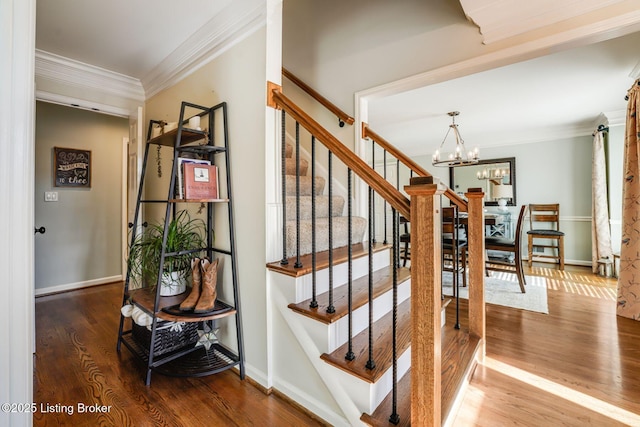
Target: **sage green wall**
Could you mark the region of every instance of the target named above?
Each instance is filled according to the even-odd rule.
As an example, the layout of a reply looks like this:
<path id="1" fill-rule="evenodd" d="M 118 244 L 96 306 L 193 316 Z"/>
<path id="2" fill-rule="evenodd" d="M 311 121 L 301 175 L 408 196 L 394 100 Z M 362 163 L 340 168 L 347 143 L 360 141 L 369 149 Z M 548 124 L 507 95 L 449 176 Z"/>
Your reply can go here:
<path id="1" fill-rule="evenodd" d="M 36 102 L 35 162 L 35 227 L 45 226 L 46 234 L 35 234 L 35 287 L 41 292 L 47 288 L 90 282 L 121 275 L 122 162 L 123 137 L 128 136 L 128 119 L 121 118 L 49 103 Z M 92 164 L 91 178 L 92 184 L 90 189 L 53 187 L 53 146 L 91 150 Z M 59 202 L 44 202 L 44 191 L 57 191 Z"/>

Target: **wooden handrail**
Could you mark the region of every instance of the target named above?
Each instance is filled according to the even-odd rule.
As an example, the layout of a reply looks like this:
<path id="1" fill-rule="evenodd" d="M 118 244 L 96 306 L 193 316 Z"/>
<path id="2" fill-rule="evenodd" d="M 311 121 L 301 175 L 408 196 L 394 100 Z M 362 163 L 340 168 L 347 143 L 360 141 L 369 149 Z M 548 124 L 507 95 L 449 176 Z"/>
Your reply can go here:
<path id="1" fill-rule="evenodd" d="M 427 171 L 382 137 L 370 128 L 364 121 L 362 124 L 362 137 L 371 139 L 400 161 L 418 176 L 425 177 L 431 177 L 432 175 Z M 446 189 L 445 190 L 444 195 L 462 211 L 466 212 L 468 208 L 467 202 L 459 196 L 451 189 L 445 185 Z"/>
<path id="2" fill-rule="evenodd" d="M 354 118 L 350 116 L 330 101 L 321 95 L 285 68 L 283 66 L 282 70 L 283 76 L 295 84 L 333 113 L 338 117 L 341 128 L 346 123 L 352 126 L 355 121 Z"/>
<path id="3" fill-rule="evenodd" d="M 275 86 L 270 86 L 270 90 L 268 104 L 273 105 L 282 109 L 291 116 L 303 127 L 313 135 L 349 168 L 372 188 L 403 216 L 410 217 L 410 204 L 408 199 L 404 195 L 385 180 L 361 158 L 354 155 L 352 151 L 348 148 L 288 98 Z"/>

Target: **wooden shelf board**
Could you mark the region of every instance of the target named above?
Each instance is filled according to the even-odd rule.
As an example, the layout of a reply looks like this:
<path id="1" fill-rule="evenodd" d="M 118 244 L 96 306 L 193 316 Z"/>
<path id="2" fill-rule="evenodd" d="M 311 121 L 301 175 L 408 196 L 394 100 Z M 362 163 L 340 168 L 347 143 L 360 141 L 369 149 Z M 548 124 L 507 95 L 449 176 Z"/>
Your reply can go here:
<path id="1" fill-rule="evenodd" d="M 216 307 L 224 308 L 224 312 L 219 309 L 206 316 L 189 315 L 188 311 L 186 315 L 174 315 L 161 310 L 165 308 L 180 304 L 188 295 L 188 292 L 173 296 L 161 296 L 158 307 L 158 312 L 154 313 L 156 291 L 149 288 L 143 288 L 141 289 L 131 290 L 129 294 L 131 301 L 150 315 L 156 315 L 159 319 L 172 321 L 196 322 L 224 318 L 236 314 L 237 310 L 222 301 L 216 300 Z"/>

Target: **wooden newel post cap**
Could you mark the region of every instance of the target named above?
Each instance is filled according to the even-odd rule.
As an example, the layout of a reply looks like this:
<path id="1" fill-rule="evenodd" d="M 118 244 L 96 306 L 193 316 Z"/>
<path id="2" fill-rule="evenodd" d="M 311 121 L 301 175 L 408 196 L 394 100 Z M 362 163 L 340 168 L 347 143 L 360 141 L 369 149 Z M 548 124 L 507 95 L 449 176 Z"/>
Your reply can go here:
<path id="1" fill-rule="evenodd" d="M 466 194 L 464 195 L 468 198 L 480 198 L 484 197 L 484 190 L 481 188 L 469 188 Z"/>
<path id="2" fill-rule="evenodd" d="M 427 177 L 414 177 L 410 179 L 410 185 L 416 185 L 433 184 L 433 178 L 434 177 L 431 176 Z"/>

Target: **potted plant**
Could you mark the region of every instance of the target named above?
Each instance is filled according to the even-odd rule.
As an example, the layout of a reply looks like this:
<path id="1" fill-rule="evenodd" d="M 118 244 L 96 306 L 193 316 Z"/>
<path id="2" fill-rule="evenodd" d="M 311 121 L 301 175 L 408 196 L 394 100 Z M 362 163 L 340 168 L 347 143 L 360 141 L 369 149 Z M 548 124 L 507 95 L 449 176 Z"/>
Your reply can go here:
<path id="1" fill-rule="evenodd" d="M 148 225 L 135 239 L 129 251 L 128 263 L 130 279 L 140 286 L 156 287 L 162 249 L 164 229 L 164 221 L 157 223 Z M 186 210 L 182 210 L 174 216 L 168 225 L 165 254 L 192 250 L 205 247 L 205 222 L 201 219 L 192 219 Z M 187 281 L 191 273 L 191 261 L 194 256 L 193 252 L 170 256 L 165 256 L 160 294 L 162 296 L 167 296 L 180 294 L 186 290 Z"/>

